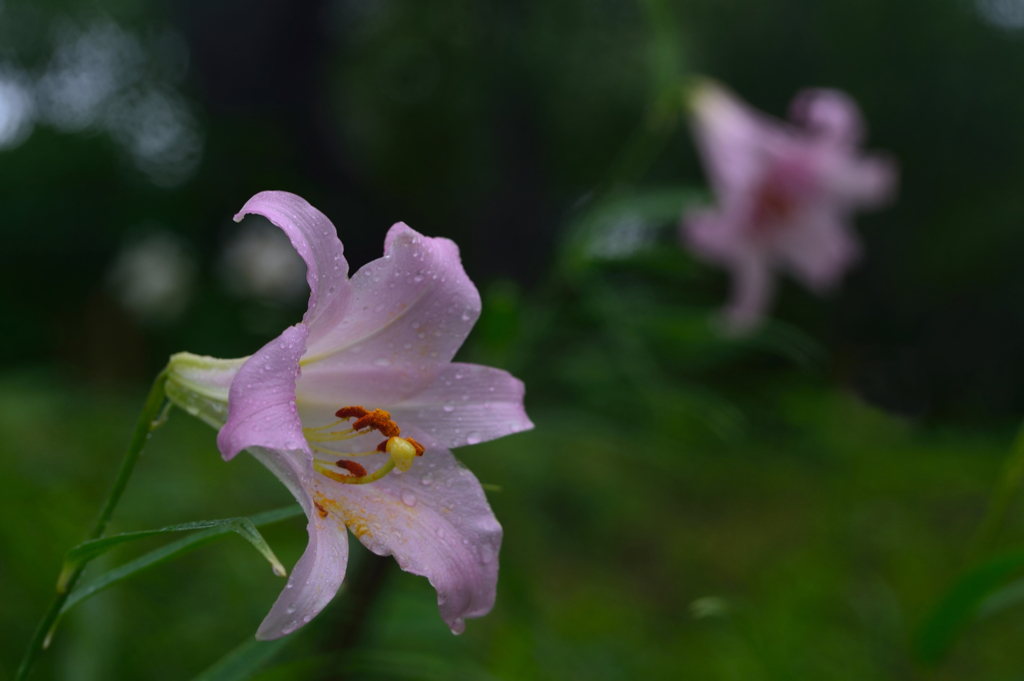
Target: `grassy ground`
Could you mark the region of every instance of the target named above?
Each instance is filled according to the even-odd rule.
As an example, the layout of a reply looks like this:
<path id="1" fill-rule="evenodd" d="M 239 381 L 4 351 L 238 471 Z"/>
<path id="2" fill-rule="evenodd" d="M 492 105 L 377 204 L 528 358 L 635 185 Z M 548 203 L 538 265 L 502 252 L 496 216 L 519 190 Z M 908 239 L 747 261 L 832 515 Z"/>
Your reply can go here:
<path id="1" fill-rule="evenodd" d="M 1012 609 L 969 628 L 941 666 L 931 671 L 914 662 L 909 642 L 937 599 L 963 569 L 990 490 L 1012 439 L 1012 430 L 973 433 L 922 428 L 884 415 L 848 395 L 800 383 L 770 386 L 743 435 L 726 443 L 702 430 L 635 417 L 612 420 L 541 404 L 529 404 L 537 430 L 458 452 L 483 482 L 501 486 L 489 498 L 506 530 L 498 602 L 490 617 L 471 622 L 464 637 L 452 638 L 436 613 L 435 597 L 426 581 L 392 569 L 348 660 L 351 678 L 639 679 L 1024 679 L 1018 643 L 1024 631 L 1024 612 Z M 109 485 L 143 395 L 97 393 L 36 375 L 20 374 L 0 381 L 0 532 L 0 677 L 9 677 L 50 595 L 62 553 L 82 537 Z M 244 541 L 231 537 L 104 593 L 69 616 L 37 673 L 39 679 L 190 679 L 250 636 L 283 585 Z M 144 529 L 188 520 L 245 515 L 291 503 L 286 491 L 249 456 L 224 464 L 217 454 L 211 429 L 178 411 L 154 436 L 116 518 L 113 531 Z M 265 535 L 287 566 L 298 558 L 306 540 L 302 521 L 267 528 Z M 90 569 L 92 575 L 162 543 L 158 540 L 114 552 Z M 1024 536 L 1019 509 L 1013 506 L 999 543 L 1011 547 Z M 308 663 L 293 663 L 261 678 L 315 678 Z"/>

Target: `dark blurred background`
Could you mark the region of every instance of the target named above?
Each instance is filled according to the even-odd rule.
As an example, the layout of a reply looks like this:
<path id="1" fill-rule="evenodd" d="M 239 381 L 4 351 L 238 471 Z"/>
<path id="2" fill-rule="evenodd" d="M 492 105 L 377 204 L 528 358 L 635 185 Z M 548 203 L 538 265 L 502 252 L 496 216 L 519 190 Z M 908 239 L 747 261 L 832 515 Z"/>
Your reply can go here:
<path id="1" fill-rule="evenodd" d="M 443 631 L 428 587 L 394 571 L 364 646 L 465 661 L 470 678 L 911 678 L 923 667 L 910 650 L 915 628 L 961 567 L 1024 403 L 1024 193 L 1024 0 L 871 0 L 857 3 L 798 0 L 269 0 L 0 1 L 0 444 L 2 484 L 0 675 L 10 674 L 44 604 L 62 552 L 79 539 L 106 490 L 146 383 L 178 349 L 224 357 L 249 354 L 300 317 L 305 305 L 304 269 L 277 231 L 253 217 L 236 226 L 230 218 L 252 194 L 268 188 L 298 192 L 334 220 L 353 269 L 381 254 L 384 233 L 396 221 L 457 242 L 486 309 L 462 357 L 509 368 L 525 380 L 537 431 L 462 453 L 483 481 L 502 486 L 490 499 L 507 530 L 498 609 L 457 641 Z M 710 199 L 685 121 L 681 91 L 692 73 L 717 77 L 758 108 L 779 116 L 803 86 L 839 87 L 857 98 L 870 125 L 868 147 L 888 150 L 901 160 L 901 196 L 894 206 L 856 220 L 867 254 L 836 295 L 823 301 L 788 283 L 781 288 L 772 323 L 752 339 L 720 339 L 708 322 L 727 294 L 727 278 L 677 249 L 675 228 L 683 206 Z M 249 636 L 279 587 L 247 547 L 229 541 L 93 601 L 62 635 L 39 678 L 190 678 Z M 286 492 L 252 462 L 221 464 L 207 429 L 176 413 L 118 515 L 120 530 L 249 513 L 289 502 Z M 1013 653 L 1024 619 L 1010 613 L 960 647 L 937 678 L 1023 679 L 1024 659 Z M 267 535 L 289 561 L 299 556 L 304 534 L 298 523 Z M 428 678 L 414 655 L 411 672 L 366 668 L 352 678 Z M 1014 505 L 1002 543 L 1022 535 Z M 279 678 L 315 678 L 294 670 Z"/>

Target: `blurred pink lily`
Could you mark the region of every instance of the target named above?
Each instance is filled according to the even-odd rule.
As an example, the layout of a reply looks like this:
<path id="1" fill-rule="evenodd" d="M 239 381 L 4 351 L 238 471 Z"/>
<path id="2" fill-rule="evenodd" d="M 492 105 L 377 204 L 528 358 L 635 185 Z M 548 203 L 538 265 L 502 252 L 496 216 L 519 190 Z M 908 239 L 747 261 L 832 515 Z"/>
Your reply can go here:
<path id="1" fill-rule="evenodd" d="M 837 90 L 813 89 L 800 92 L 791 104 L 789 124 L 754 110 L 716 83 L 703 82 L 693 95 L 693 129 L 719 206 L 686 213 L 682 234 L 695 255 L 731 270 L 734 290 L 724 315 L 727 329 L 738 334 L 756 328 L 770 303 L 773 289 L 773 269 L 783 269 L 820 295 L 834 287 L 847 268 L 860 256 L 859 242 L 849 223 L 853 210 L 881 205 L 894 194 L 897 174 L 895 163 L 883 155 L 863 155 L 857 150 L 865 131 L 858 107 L 849 96 Z"/>
<path id="2" fill-rule="evenodd" d="M 257 631 L 257 639 L 272 639 L 288 634 L 312 619 L 335 595 L 345 576 L 348 550 L 346 526 L 371 552 L 394 556 L 403 570 L 427 577 L 437 591 L 440 614 L 454 633 L 462 633 L 465 619 L 487 614 L 494 604 L 502 531 L 476 478 L 458 463 L 448 448 L 477 443 L 533 427 L 523 408 L 524 385 L 504 370 L 450 361 L 480 314 L 480 296 L 463 269 L 456 244 L 444 238 L 426 238 L 399 222 L 386 235 L 383 257 L 368 264 L 349 279 L 342 245 L 331 222 L 302 198 L 285 192 L 263 192 L 250 199 L 234 219 L 251 213 L 263 215 L 284 231 L 306 263 L 311 294 L 304 318 L 247 359 L 222 360 L 183 353 L 172 357 L 167 392 L 175 403 L 219 429 L 218 446 L 226 461 L 245 448 L 269 468 L 302 504 L 308 518 L 309 544 L 283 591 Z"/>

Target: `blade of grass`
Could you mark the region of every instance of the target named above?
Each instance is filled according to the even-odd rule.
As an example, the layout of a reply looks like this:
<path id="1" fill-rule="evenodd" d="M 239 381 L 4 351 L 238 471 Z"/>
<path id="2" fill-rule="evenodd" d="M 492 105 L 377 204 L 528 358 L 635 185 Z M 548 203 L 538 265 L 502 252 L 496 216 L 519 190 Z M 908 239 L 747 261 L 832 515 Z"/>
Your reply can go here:
<path id="1" fill-rule="evenodd" d="M 234 649 L 202 673 L 195 677 L 194 681 L 244 681 L 252 678 L 262 670 L 264 666 L 274 658 L 291 640 L 291 635 L 271 641 L 261 641 L 251 638 Z"/>
<path id="2" fill-rule="evenodd" d="M 286 576 L 287 572 L 265 540 L 250 520 L 244 516 L 226 519 L 190 522 L 157 529 L 126 533 L 85 542 L 74 547 L 66 554 L 63 568 L 58 581 L 58 592 L 66 591 L 68 577 L 80 566 L 96 558 L 121 544 L 162 534 L 218 528 L 222 527 L 238 534 L 251 543 L 270 563 L 275 574 L 279 576 Z"/>
<path id="3" fill-rule="evenodd" d="M 995 592 L 1013 574 L 1024 569 L 1024 550 L 997 556 L 969 571 L 948 590 L 933 612 L 920 628 L 916 643 L 916 654 L 923 663 L 934 665 L 939 663 L 955 642 L 958 637 L 977 616 L 985 599 Z"/>
<path id="4" fill-rule="evenodd" d="M 234 527 L 227 524 L 206 529 L 150 552 L 119 567 L 102 574 L 86 584 L 74 590 L 68 597 L 61 610 L 61 615 L 79 603 L 115 584 L 164 563 L 191 552 L 200 547 L 237 531 Z M 258 527 L 282 521 L 303 514 L 301 507 L 297 505 L 258 514 L 248 519 L 254 530 Z"/>

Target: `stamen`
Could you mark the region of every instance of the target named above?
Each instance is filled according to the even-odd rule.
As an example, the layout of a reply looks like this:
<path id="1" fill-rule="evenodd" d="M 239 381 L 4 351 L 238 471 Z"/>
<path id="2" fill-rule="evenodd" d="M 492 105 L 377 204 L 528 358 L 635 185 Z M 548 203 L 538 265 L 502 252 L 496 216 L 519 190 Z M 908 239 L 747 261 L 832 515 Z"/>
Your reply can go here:
<path id="1" fill-rule="evenodd" d="M 332 433 L 310 433 L 310 429 L 304 429 L 304 433 L 308 441 L 315 442 L 321 442 L 340 441 L 355 438 L 362 434 L 357 432 L 353 429 L 349 429 Z"/>
<path id="2" fill-rule="evenodd" d="M 335 415 L 342 420 L 346 420 L 350 418 L 361 418 L 365 416 L 369 413 L 366 409 L 361 406 L 347 406 L 349 407 L 344 407 L 338 410 Z"/>
<path id="3" fill-rule="evenodd" d="M 362 465 L 346 459 L 336 460 L 335 465 L 351 474 L 347 475 L 332 469 L 326 461 L 314 459 L 313 464 L 316 471 L 335 481 L 347 484 L 363 484 L 379 480 L 396 468 L 402 472 L 408 471 L 416 457 L 424 454 L 425 448 L 412 438 L 400 438 L 400 427 L 392 420 L 389 412 L 377 408 L 371 412 L 360 406 L 347 406 L 335 412 L 340 421 L 325 426 L 302 429 L 312 450 L 330 456 L 342 454 L 347 457 L 361 456 L 379 453 L 388 453 L 389 460 L 370 475 Z M 357 453 L 337 452 L 315 443 L 339 442 L 367 434 L 368 430 L 376 430 L 388 439 L 378 445 L 375 451 Z M 347 430 L 326 432 L 351 418 L 356 419 Z"/>
<path id="4" fill-rule="evenodd" d="M 346 422 L 346 419 L 341 419 L 334 422 L 323 426 L 317 427 L 304 427 L 303 430 L 307 432 L 315 432 L 329 429 L 337 426 L 341 424 Z"/>
<path id="5" fill-rule="evenodd" d="M 378 451 L 358 452 L 340 452 L 316 445 L 310 442 L 310 446 L 314 451 L 326 454 L 331 457 L 336 457 L 340 455 L 351 457 L 366 456 L 379 453 Z"/>
<path id="6" fill-rule="evenodd" d="M 354 476 L 357 477 L 362 477 L 367 475 L 366 468 L 356 462 L 342 459 L 340 459 L 335 463 L 338 467 L 346 470 Z"/>
<path id="7" fill-rule="evenodd" d="M 400 435 L 400 429 L 391 419 L 390 413 L 381 409 L 375 409 L 374 411 L 358 418 L 352 425 L 353 430 L 362 430 L 366 428 L 377 430 L 387 437 L 394 437 Z"/>
<path id="8" fill-rule="evenodd" d="M 395 468 L 395 463 L 393 459 L 387 462 L 377 470 L 371 474 L 361 476 L 345 475 L 331 469 L 321 462 L 315 460 L 313 464 L 316 471 L 337 482 L 348 484 L 364 484 L 376 481 L 384 477 Z"/>

